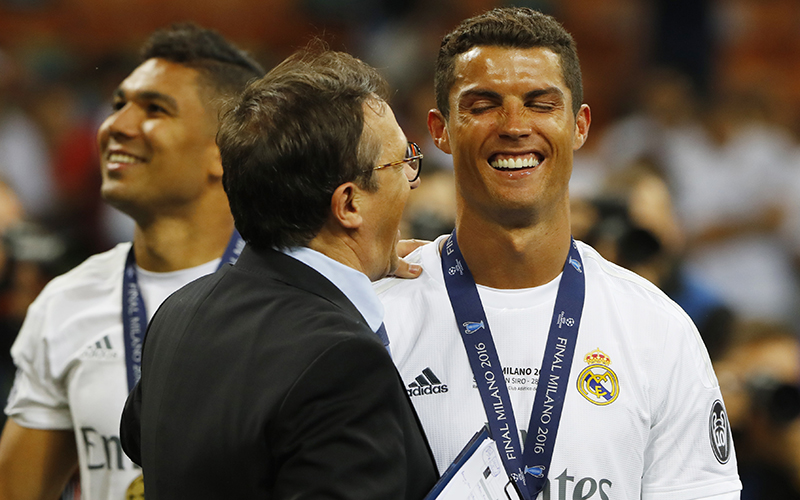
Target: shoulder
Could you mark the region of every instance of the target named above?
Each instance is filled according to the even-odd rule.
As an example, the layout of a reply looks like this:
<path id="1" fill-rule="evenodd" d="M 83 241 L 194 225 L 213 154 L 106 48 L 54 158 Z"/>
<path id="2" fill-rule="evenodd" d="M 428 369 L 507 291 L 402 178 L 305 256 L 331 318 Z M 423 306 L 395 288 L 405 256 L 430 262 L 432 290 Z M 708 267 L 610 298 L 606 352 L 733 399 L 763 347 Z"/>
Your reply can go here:
<path id="1" fill-rule="evenodd" d="M 586 271 L 586 293 L 585 312 L 589 311 L 598 318 L 616 317 L 615 324 L 628 343 L 640 350 L 641 359 L 652 361 L 651 365 L 667 371 L 677 369 L 700 370 L 699 375 L 705 387 L 715 387 L 717 382 L 706 348 L 695 325 L 683 309 L 654 284 L 633 272 L 608 261 L 589 245 L 578 242 Z"/>
<path id="2" fill-rule="evenodd" d="M 25 319 L 12 349 L 12 354 L 16 360 L 46 356 L 48 369 L 55 374 L 60 374 L 75 357 L 80 355 L 87 344 L 94 342 L 105 335 L 121 332 L 121 291 L 125 260 L 131 243 L 125 243 L 103 253 L 92 256 L 70 271 L 50 281 L 28 309 Z"/>
<path id="3" fill-rule="evenodd" d="M 651 282 L 635 273 L 605 259 L 592 247 L 581 242 L 577 242 L 586 269 L 587 289 L 598 288 L 608 292 L 614 292 L 606 298 L 630 305 L 625 308 L 641 307 L 657 309 L 682 320 L 690 320 L 683 310 L 659 288 Z"/>
<path id="4" fill-rule="evenodd" d="M 228 268 L 189 284 L 168 298 L 151 321 L 144 347 L 144 371 L 149 370 L 149 381 L 162 380 L 160 373 L 170 371 L 175 364 L 187 365 L 180 377 L 186 377 L 191 373 L 203 378 L 202 370 L 211 365 L 217 366 L 220 360 L 236 360 L 237 372 L 252 384 L 272 384 L 274 396 L 303 380 L 322 380 L 330 387 L 332 373 L 324 371 L 333 366 L 337 373 L 349 374 L 364 367 L 366 360 L 361 358 L 364 352 L 387 354 L 379 339 L 357 312 L 350 311 L 325 297 L 268 276 Z M 242 388 L 242 393 L 249 393 L 250 389 Z"/>
<path id="5" fill-rule="evenodd" d="M 36 300 L 37 302 L 48 301 L 60 298 L 87 299 L 108 293 L 121 283 L 125 262 L 132 243 L 127 242 L 119 244 L 110 250 L 92 256 L 68 272 L 55 278 L 48 283 Z"/>
<path id="6" fill-rule="evenodd" d="M 435 290 L 444 286 L 439 249 L 440 243 L 450 235 L 442 235 L 431 242 L 418 248 L 403 259 L 409 262 L 420 265 L 423 270 L 422 274 L 414 279 L 410 279 L 391 277 L 385 278 L 374 283 L 374 288 L 377 295 L 383 300 L 387 297 L 412 294 Z"/>
<path id="7" fill-rule="evenodd" d="M 249 269 L 238 266 L 226 266 L 215 273 L 199 278 L 175 292 L 164 302 L 153 320 L 148 340 L 157 329 L 170 336 L 178 334 L 171 325 L 181 324 L 180 330 L 194 330 L 196 334 L 213 335 L 215 331 L 237 331 L 240 335 L 269 336 L 281 336 L 285 342 L 300 344 L 328 337 L 330 341 L 356 334 L 370 337 L 374 335 L 356 309 L 345 296 L 321 275 L 304 266 L 305 273 L 297 278 L 288 279 L 285 272 L 269 272 L 268 268 Z"/>

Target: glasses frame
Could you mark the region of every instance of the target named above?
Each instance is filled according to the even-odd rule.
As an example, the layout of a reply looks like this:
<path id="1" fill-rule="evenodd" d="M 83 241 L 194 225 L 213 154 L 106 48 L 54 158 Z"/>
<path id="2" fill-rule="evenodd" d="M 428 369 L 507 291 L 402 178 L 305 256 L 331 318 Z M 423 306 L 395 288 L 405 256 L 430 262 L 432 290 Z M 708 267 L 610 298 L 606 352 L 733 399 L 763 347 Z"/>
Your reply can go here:
<path id="1" fill-rule="evenodd" d="M 412 178 L 409 179 L 410 184 L 414 182 L 419 178 L 422 167 L 422 163 L 423 155 L 419 146 L 416 143 L 408 141 L 407 152 L 419 151 L 419 154 L 408 156 L 404 159 L 378 165 L 373 168 L 377 170 L 399 165 L 417 160 L 419 165 L 415 171 L 416 175 Z"/>

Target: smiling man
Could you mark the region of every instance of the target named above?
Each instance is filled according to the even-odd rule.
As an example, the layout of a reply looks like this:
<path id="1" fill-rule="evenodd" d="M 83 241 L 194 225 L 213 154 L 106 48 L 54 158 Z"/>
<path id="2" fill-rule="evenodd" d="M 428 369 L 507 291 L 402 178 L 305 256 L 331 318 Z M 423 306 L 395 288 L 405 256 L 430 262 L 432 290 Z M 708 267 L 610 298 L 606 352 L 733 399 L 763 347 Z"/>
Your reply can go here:
<path id="1" fill-rule="evenodd" d="M 718 384 L 700 337 L 687 315 L 650 282 L 603 259 L 593 248 L 571 239 L 569 189 L 574 152 L 586 142 L 591 120 L 590 108 L 583 103 L 580 68 L 573 39 L 554 18 L 526 8 L 504 8 L 468 19 L 443 39 L 438 58 L 435 85 L 437 107 L 428 114 L 428 126 L 436 146 L 453 157 L 457 197 L 456 229 L 409 256 L 426 270 L 417 281 L 385 280 L 376 286 L 386 309 L 385 321 L 396 362 L 431 443 L 439 468 L 443 472 L 477 430 L 487 422 L 510 480 L 525 499 L 737 499 L 740 488 L 733 445 Z"/>
<path id="2" fill-rule="evenodd" d="M 248 243 L 236 264 L 184 287 L 167 299 L 152 321 L 143 353 L 142 378 L 128 398 L 122 418 L 122 443 L 126 452 L 143 467 L 146 498 L 420 500 L 437 480 L 436 467 L 423 432 L 387 350 L 382 324 L 383 309 L 369 282 L 395 271 L 398 227 L 410 191 L 418 185 L 422 155 L 406 138 L 387 103 L 388 85 L 373 68 L 345 53 L 313 50 L 296 53 L 246 89 L 222 119 L 218 139 L 224 171 L 224 182 L 237 228 Z"/>
<path id="3" fill-rule="evenodd" d="M 19 370 L 6 409 L 9 418 L 0 439 L 0 499 L 9 500 L 55 498 L 78 467 L 83 500 L 128 498 L 141 488 L 141 470 L 121 453 L 119 423 L 125 398 L 139 376 L 142 337 L 152 315 L 169 293 L 235 259 L 243 244 L 235 230 L 222 183 L 222 167 L 215 138 L 221 101 L 240 92 L 248 81 L 264 74 L 260 65 L 215 32 L 185 23 L 154 33 L 142 49 L 142 63 L 123 81 L 113 95 L 113 111 L 97 133 L 102 167 L 102 193 L 105 200 L 133 218 L 136 223 L 133 241 L 88 259 L 74 270 L 50 282 L 31 306 L 11 353 Z"/>

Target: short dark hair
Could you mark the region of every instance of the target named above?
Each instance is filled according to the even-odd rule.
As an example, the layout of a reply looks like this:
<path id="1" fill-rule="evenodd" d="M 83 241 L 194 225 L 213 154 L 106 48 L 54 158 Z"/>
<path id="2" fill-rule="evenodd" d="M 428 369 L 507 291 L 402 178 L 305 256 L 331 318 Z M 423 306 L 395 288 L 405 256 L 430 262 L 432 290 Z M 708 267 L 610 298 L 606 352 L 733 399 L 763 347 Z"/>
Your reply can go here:
<path id="1" fill-rule="evenodd" d="M 435 77 L 435 94 L 437 106 L 445 117 L 449 118 L 449 93 L 455 82 L 454 70 L 456 57 L 476 46 L 496 46 L 514 48 L 529 48 L 540 47 L 549 49 L 559 56 L 564 80 L 571 93 L 573 111 L 576 116 L 583 101 L 582 75 L 575 42 L 570 34 L 552 17 L 535 10 L 523 7 L 507 7 L 494 9 L 485 13 L 465 20 L 455 29 L 443 38 L 437 59 Z"/>
<path id="2" fill-rule="evenodd" d="M 233 97 L 243 90 L 248 82 L 264 75 L 264 68 L 246 52 L 238 48 L 214 30 L 201 27 L 193 23 L 175 23 L 169 27 L 155 31 L 148 39 L 140 50 L 140 58 L 142 62 L 152 58 L 159 58 L 194 69 L 199 73 L 201 89 L 207 92 L 214 109 L 219 109 L 225 100 Z"/>
<path id="3" fill-rule="evenodd" d="M 317 46 L 295 53 L 259 80 L 252 82 L 223 115 L 217 138 L 224 170 L 223 181 L 237 229 L 248 244 L 260 249 L 305 246 L 319 233 L 329 215 L 331 198 L 337 187 L 346 182 L 354 182 L 368 190 L 376 189 L 371 174 L 380 154 L 380 143 L 369 134 L 364 134 L 364 104 L 373 99 L 378 103 L 388 99 L 388 85 L 375 69 L 350 55 Z"/>

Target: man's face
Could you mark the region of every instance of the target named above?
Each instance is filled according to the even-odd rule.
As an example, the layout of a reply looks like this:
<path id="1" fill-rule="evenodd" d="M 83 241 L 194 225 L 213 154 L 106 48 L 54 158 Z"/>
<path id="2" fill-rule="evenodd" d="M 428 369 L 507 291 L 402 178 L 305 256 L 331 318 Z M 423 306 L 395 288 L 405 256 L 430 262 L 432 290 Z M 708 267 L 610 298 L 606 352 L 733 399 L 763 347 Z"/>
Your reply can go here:
<path id="1" fill-rule="evenodd" d="M 455 58 L 455 82 L 449 93 L 450 115 L 446 121 L 437 109 L 430 112 L 428 124 L 437 147 L 453 156 L 460 213 L 469 210 L 500 224 L 512 226 L 530 223 L 552 214 L 553 210 L 568 210 L 568 185 L 572 169 L 573 151 L 581 147 L 587 136 L 590 120 L 589 108 L 583 105 L 576 119 L 572 111 L 571 94 L 563 79 L 559 56 L 549 49 L 539 48 L 522 49 L 491 46 L 477 46 Z"/>
<path id="2" fill-rule="evenodd" d="M 372 281 L 381 278 L 395 270 L 397 261 L 396 246 L 399 236 L 399 227 L 405 205 L 412 187 L 416 187 L 419 183 L 410 184 L 404 172 L 405 164 L 376 170 L 373 174 L 379 188 L 371 193 L 367 193 L 363 199 L 364 205 L 364 233 L 374 244 L 370 252 L 370 264 L 363 269 Z M 381 144 L 381 152 L 375 166 L 403 159 L 406 153 L 407 140 L 390 107 L 382 101 L 371 99 L 364 106 L 364 135 L 361 140 L 375 140 Z"/>
<path id="3" fill-rule="evenodd" d="M 198 198 L 222 175 L 215 138 L 217 123 L 211 111 L 203 105 L 198 88 L 198 72 L 188 67 L 161 59 L 149 59 L 132 72 L 121 84 L 114 95 L 113 113 L 104 121 L 98 132 L 98 141 L 101 157 L 102 179 L 102 195 L 111 204 L 135 217 L 172 210 L 179 211 Z"/>

